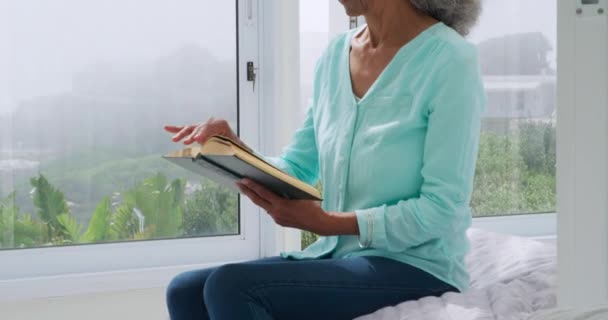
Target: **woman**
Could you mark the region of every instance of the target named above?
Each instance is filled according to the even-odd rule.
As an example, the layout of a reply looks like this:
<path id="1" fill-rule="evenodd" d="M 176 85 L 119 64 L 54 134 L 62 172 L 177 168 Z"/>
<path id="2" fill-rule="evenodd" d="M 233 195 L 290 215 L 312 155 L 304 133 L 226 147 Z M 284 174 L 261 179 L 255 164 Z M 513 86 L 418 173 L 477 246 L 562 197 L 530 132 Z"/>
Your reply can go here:
<path id="1" fill-rule="evenodd" d="M 364 15 L 368 25 L 336 37 L 317 63 L 312 102 L 303 125 L 281 157 L 269 159 L 279 167 L 309 184 L 321 181 L 325 200 L 321 208 L 316 202 L 284 200 L 248 179 L 238 183 L 241 193 L 265 210 L 279 225 L 307 230 L 324 236 L 304 251 L 285 253 L 278 257 L 185 273 L 175 278 L 169 286 L 167 297 L 171 319 L 350 319 L 402 301 L 467 289 L 469 279 L 463 260 L 469 247 L 465 233 L 471 222 L 469 205 L 480 129 L 480 117 L 485 101 L 475 48 L 462 38 L 477 19 L 481 0 L 340 0 L 349 16 Z M 173 142 L 200 143 L 217 134 L 239 139 L 223 120 L 211 120 L 201 125 L 164 128 L 174 134 Z"/>

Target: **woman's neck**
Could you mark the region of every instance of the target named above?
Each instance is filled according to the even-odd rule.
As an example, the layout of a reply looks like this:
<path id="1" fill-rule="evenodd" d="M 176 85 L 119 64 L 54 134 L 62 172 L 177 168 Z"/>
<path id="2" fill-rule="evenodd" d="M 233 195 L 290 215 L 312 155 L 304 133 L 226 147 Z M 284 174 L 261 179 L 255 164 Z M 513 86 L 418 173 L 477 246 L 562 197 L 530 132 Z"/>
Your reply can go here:
<path id="1" fill-rule="evenodd" d="M 364 14 L 367 24 L 367 30 L 361 34 L 362 40 L 366 42 L 374 48 L 383 47 L 401 47 L 414 38 L 423 31 L 437 22 L 437 20 L 420 12 L 408 1 L 399 0 L 401 1 L 386 1 L 382 7 L 370 7 L 368 13 Z"/>

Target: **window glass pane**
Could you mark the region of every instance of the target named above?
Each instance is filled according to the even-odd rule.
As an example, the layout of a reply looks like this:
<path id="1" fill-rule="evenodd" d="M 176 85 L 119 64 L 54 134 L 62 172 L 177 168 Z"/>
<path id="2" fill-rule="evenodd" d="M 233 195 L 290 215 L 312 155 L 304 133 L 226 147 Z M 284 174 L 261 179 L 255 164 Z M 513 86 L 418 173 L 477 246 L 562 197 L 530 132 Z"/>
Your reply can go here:
<path id="1" fill-rule="evenodd" d="M 326 0 L 305 0 L 299 2 L 300 12 L 300 65 L 302 110 L 306 110 L 312 95 L 313 81 L 316 62 L 320 57 L 327 46 L 330 39 L 329 10 L 330 6 Z M 344 32 L 348 29 L 348 25 L 344 25 Z"/>
<path id="2" fill-rule="evenodd" d="M 160 0 L 103 0 L 91 1 L 69 0 L 3 1 L 0 34 L 0 217 L 0 249 L 73 244 L 234 234 L 239 232 L 238 198 L 236 194 L 163 160 L 160 156 L 183 146 L 170 142 L 170 136 L 162 130 L 164 124 L 189 124 L 199 122 L 212 116 L 227 119 L 235 129 L 237 124 L 236 35 L 236 1 Z"/>
<path id="3" fill-rule="evenodd" d="M 482 216 L 555 212 L 555 165 L 556 101 L 555 97 L 556 73 L 557 2 L 553 0 L 528 1 L 524 0 L 485 0 L 480 22 L 468 39 L 478 45 L 488 104 L 483 118 L 480 148 L 472 204 L 474 216 Z"/>

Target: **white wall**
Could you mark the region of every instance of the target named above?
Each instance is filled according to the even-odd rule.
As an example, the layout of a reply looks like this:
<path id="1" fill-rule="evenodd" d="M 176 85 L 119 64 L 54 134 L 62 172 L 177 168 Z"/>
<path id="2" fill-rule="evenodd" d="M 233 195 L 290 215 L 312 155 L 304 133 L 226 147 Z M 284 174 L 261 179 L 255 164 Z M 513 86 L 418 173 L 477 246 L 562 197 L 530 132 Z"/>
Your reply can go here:
<path id="1" fill-rule="evenodd" d="M 73 296 L 60 298 L 53 298 L 0 304 L 0 320 L 37 320 L 41 319 L 50 320 L 107 320 L 111 319 L 146 320 L 169 320 L 165 303 L 165 288 L 138 290 L 111 293 Z"/>

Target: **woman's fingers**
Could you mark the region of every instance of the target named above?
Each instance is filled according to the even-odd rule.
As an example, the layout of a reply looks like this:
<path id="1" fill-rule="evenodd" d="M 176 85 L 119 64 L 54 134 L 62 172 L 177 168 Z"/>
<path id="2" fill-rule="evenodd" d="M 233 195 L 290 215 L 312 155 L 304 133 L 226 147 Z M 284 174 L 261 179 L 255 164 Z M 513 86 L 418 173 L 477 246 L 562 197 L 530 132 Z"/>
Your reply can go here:
<path id="1" fill-rule="evenodd" d="M 231 132 L 230 128 L 228 124 L 225 120 L 217 120 L 212 118 L 203 124 L 198 126 L 194 131 L 184 142 L 184 144 L 189 145 L 195 142 L 197 142 L 202 145 L 211 137 L 215 135 L 225 136 Z"/>
<path id="2" fill-rule="evenodd" d="M 222 119 L 217 119 L 211 118 L 204 123 L 198 125 L 180 126 L 165 126 L 164 129 L 169 132 L 175 134 L 172 139 L 175 143 L 183 140 L 183 144 L 190 145 L 195 142 L 203 144 L 211 137 L 215 135 L 224 136 L 235 140 L 244 147 L 248 149 L 244 143 L 234 134 L 229 125 L 228 122 Z"/>
<path id="3" fill-rule="evenodd" d="M 214 135 L 217 134 L 207 126 L 202 127 L 204 128 L 200 128 L 194 131 L 187 140 L 184 141 L 184 144 L 189 145 L 195 142 L 196 142 L 202 145 L 210 138 Z"/>
<path id="4" fill-rule="evenodd" d="M 164 126 L 164 129 L 169 132 L 172 133 L 177 133 L 181 131 L 184 127 L 185 126 Z"/>
<path id="5" fill-rule="evenodd" d="M 184 138 L 186 136 L 192 133 L 192 131 L 197 127 L 195 126 L 185 126 L 187 127 L 183 127 L 177 134 L 173 136 L 172 140 L 175 142 L 177 142 Z"/>
<path id="6" fill-rule="evenodd" d="M 197 138 L 205 131 L 206 127 L 206 125 L 202 125 L 204 126 L 199 126 L 195 128 L 191 134 L 183 141 L 184 144 L 189 145 L 196 141 L 198 141 Z"/>
<path id="7" fill-rule="evenodd" d="M 265 211 L 270 212 L 272 207 L 271 203 L 267 201 L 261 197 L 256 193 L 245 185 L 241 183 L 237 182 L 237 185 L 241 193 L 251 199 L 253 203 L 264 209 Z"/>
<path id="8" fill-rule="evenodd" d="M 241 182 L 242 186 L 243 185 L 257 194 L 257 195 L 271 203 L 275 204 L 281 201 L 282 199 L 274 193 L 262 186 L 249 179 L 243 179 Z"/>
<path id="9" fill-rule="evenodd" d="M 192 142 L 196 142 L 202 145 L 203 144 L 210 138 L 214 135 L 214 133 L 207 130 L 200 132 L 198 135 L 194 137 L 194 141 Z"/>

